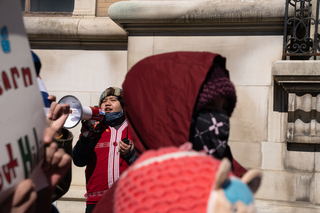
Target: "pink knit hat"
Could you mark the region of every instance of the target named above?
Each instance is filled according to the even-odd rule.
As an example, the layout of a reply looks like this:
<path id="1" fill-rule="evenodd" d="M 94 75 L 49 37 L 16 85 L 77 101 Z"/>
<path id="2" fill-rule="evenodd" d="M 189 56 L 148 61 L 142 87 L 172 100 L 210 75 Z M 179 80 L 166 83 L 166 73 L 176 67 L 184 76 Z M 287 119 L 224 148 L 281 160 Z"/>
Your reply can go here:
<path id="1" fill-rule="evenodd" d="M 240 181 L 241 188 L 238 193 L 232 194 L 231 199 L 235 200 L 234 204 L 230 201 L 224 188 L 231 188 L 232 183 L 231 179 L 235 179 L 230 172 L 231 163 L 226 158 L 221 162 L 203 153 L 192 151 L 182 151 L 173 147 L 163 148 L 156 151 L 152 150 L 145 152 L 120 178 L 115 192 L 114 207 L 114 212 L 121 213 L 172 213 L 185 212 L 205 213 L 208 209 L 212 212 L 231 212 L 233 206 L 242 210 L 250 209 L 250 211 L 240 211 L 243 212 L 254 212 L 253 198 L 252 194 L 247 185 Z M 243 202 L 241 197 L 246 197 Z"/>

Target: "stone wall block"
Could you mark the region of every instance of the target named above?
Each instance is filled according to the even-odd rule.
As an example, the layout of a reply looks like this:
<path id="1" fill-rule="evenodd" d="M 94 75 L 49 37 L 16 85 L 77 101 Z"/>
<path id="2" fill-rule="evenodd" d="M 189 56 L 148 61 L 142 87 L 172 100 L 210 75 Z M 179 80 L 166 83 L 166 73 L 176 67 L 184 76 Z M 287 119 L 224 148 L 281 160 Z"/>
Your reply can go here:
<path id="1" fill-rule="evenodd" d="M 291 170 L 310 172 L 314 172 L 315 166 L 315 162 L 314 145 L 310 144 L 287 144 L 287 151 L 285 152 L 284 159 L 284 166 L 286 170 Z"/>
<path id="2" fill-rule="evenodd" d="M 284 170 L 283 160 L 284 152 L 285 148 L 286 150 L 286 144 L 284 143 L 263 142 L 262 142 L 261 150 L 262 154 L 262 162 L 261 169 L 266 170 Z"/>
<path id="3" fill-rule="evenodd" d="M 262 157 L 261 150 L 261 143 L 255 142 L 257 143 L 251 143 L 237 142 L 229 141 L 228 144 L 230 145 L 231 151 L 235 160 L 237 160 L 243 167 L 248 168 L 261 168 Z"/>
<path id="4" fill-rule="evenodd" d="M 91 106 L 98 106 L 100 98 L 101 95 L 104 90 L 100 92 L 95 92 L 91 93 Z M 111 85 L 109 86 L 113 86 L 115 85 Z M 109 87 L 104 88 L 106 89 Z"/>
<path id="5" fill-rule="evenodd" d="M 146 57 L 150 56 L 154 54 L 154 38 L 152 37 L 143 37 L 135 36 L 133 37 L 129 37 L 128 40 L 128 52 L 130 52 L 130 54 L 128 54 L 128 60 L 127 64 L 128 68 L 127 69 L 129 70 L 138 62 Z"/>
<path id="6" fill-rule="evenodd" d="M 315 177 L 315 173 L 310 174 L 312 175 L 311 181 L 310 184 L 310 203 L 315 203 L 316 195 L 316 185 L 315 187 L 316 182 Z"/>
<path id="7" fill-rule="evenodd" d="M 70 92 L 97 92 L 101 94 L 108 86 L 121 86 L 127 70 L 126 62 L 127 58 L 127 51 L 81 51 L 77 52 L 73 50 L 52 50 L 48 51 L 44 50 L 37 50 L 35 51 L 41 60 L 42 65 L 41 72 L 41 76 L 48 90 L 55 92 L 69 91 Z"/>
<path id="8" fill-rule="evenodd" d="M 241 86 L 236 86 L 237 96 L 238 100 L 234 111 L 231 117 L 230 122 L 230 135 L 229 140 L 232 141 L 252 142 L 263 141 L 267 141 L 268 131 L 268 105 L 269 89 L 268 87 L 248 86 L 247 87 Z"/>
<path id="9" fill-rule="evenodd" d="M 320 172 L 320 145 L 315 145 L 315 154 L 314 152 L 315 158 L 315 172 Z"/>
<path id="10" fill-rule="evenodd" d="M 295 195 L 296 191 L 296 181 L 295 174 L 290 172 L 280 171 L 264 170 L 263 173 L 263 178 L 261 184 L 261 185 L 258 191 L 255 195 L 255 198 L 260 199 L 272 200 L 283 201 L 295 201 L 296 199 Z"/>
<path id="11" fill-rule="evenodd" d="M 311 201 L 311 192 L 312 192 L 311 188 L 314 188 L 313 179 L 313 174 L 296 174 L 296 192 L 295 197 L 296 195 L 296 201 L 300 201 L 309 202 Z"/>
<path id="12" fill-rule="evenodd" d="M 315 184 L 314 185 L 315 197 L 315 201 L 313 201 L 317 204 L 320 204 L 320 173 L 315 173 L 314 176 L 315 177 L 314 180 Z"/>
<path id="13" fill-rule="evenodd" d="M 226 62 L 226 67 L 229 71 L 231 80 L 236 86 L 271 86 L 272 82 L 272 77 L 271 73 L 273 62 L 281 58 L 281 49 L 278 47 L 282 45 L 283 36 L 264 36 L 263 39 L 258 36 L 170 36 L 164 36 L 160 34 L 159 36 L 154 36 L 154 45 L 153 43 L 154 54 L 158 54 L 176 51 L 207 51 L 219 54 L 227 59 Z M 145 46 L 142 39 L 141 45 Z M 139 51 L 143 51 L 143 49 L 139 47 Z M 149 37 L 144 38 L 149 40 Z M 249 51 L 244 51 L 245 50 L 251 50 Z"/>

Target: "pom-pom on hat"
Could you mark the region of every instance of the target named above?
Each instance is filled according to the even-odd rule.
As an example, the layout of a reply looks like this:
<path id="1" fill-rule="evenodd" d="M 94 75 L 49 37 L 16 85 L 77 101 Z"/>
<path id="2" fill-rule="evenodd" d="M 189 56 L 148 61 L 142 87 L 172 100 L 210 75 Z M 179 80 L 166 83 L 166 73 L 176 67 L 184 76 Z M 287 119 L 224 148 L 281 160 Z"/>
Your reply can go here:
<path id="1" fill-rule="evenodd" d="M 123 107 L 122 94 L 122 89 L 118 87 L 110 87 L 108 88 L 103 92 L 102 93 L 99 100 L 99 108 L 101 105 L 103 100 L 108 96 L 115 96 L 119 101 L 122 107 Z"/>

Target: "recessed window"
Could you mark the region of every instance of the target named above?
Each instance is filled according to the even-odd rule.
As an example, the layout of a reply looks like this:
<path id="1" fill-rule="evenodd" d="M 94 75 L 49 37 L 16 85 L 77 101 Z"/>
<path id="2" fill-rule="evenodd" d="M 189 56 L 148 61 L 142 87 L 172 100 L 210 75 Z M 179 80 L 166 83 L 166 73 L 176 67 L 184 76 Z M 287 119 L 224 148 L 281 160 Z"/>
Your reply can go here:
<path id="1" fill-rule="evenodd" d="M 34 12 L 56 12 L 63 13 L 67 12 L 68 13 L 73 12 L 74 8 L 74 0 L 19 0 L 21 1 L 22 9 L 25 13 Z"/>

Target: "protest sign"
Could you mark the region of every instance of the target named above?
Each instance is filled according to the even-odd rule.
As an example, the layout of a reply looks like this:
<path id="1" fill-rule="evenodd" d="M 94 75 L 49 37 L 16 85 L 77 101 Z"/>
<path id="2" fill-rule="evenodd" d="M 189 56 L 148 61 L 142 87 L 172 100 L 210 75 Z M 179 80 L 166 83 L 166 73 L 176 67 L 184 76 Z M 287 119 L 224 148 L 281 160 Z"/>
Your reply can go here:
<path id="1" fill-rule="evenodd" d="M 43 109 L 43 100 L 37 84 L 36 74 L 29 45 L 22 18 L 21 6 L 19 0 L 0 0 L 0 85 L 0 127 L 1 131 L 0 148 L 0 202 L 2 202 L 14 189 L 18 183 L 27 178 L 32 178 L 36 185 L 36 190 L 44 187 L 46 183 L 44 175 L 40 167 L 44 155 L 43 136 L 44 130 L 46 126 L 45 115 Z"/>

